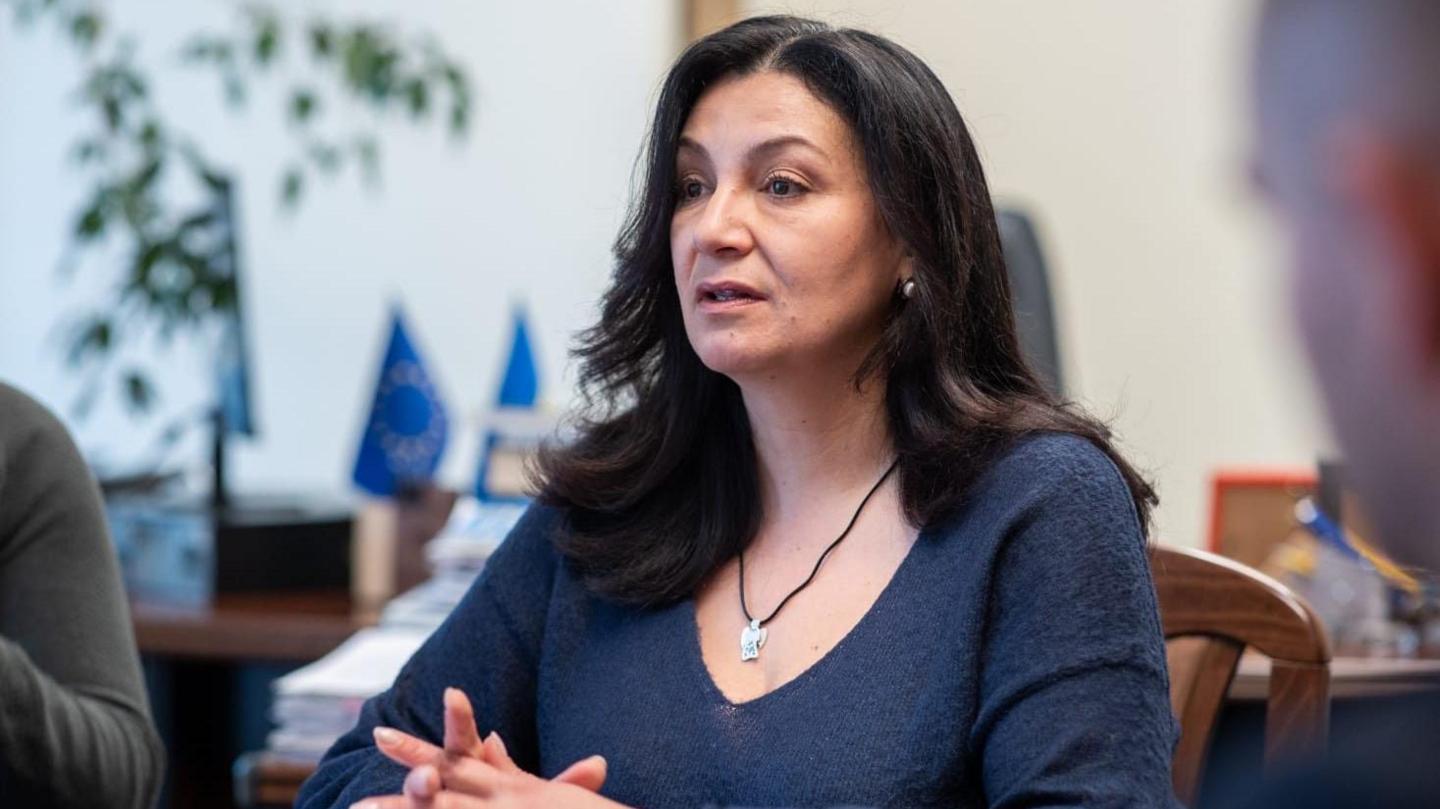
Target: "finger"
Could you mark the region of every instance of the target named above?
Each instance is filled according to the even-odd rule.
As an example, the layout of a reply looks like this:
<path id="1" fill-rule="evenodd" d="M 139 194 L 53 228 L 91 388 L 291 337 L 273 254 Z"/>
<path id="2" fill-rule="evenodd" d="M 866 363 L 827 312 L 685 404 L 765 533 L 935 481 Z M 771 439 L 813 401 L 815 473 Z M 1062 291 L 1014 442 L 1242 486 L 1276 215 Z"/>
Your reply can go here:
<path id="1" fill-rule="evenodd" d="M 454 754 L 483 757 L 482 743 L 476 727 L 473 709 L 469 700 L 463 692 L 455 688 L 446 688 L 443 695 L 444 709 L 444 751 Z"/>
<path id="2" fill-rule="evenodd" d="M 521 768 L 511 759 L 501 736 L 493 731 L 482 743 L 483 753 L 482 759 L 503 772 L 522 772 Z"/>
<path id="3" fill-rule="evenodd" d="M 413 809 L 414 804 L 408 797 L 401 795 L 370 797 L 351 805 L 349 809 Z"/>
<path id="4" fill-rule="evenodd" d="M 377 727 L 374 731 L 378 749 L 393 761 L 408 768 L 430 765 L 437 769 L 443 787 L 483 797 L 492 793 L 501 774 L 498 769 L 475 757 L 451 754 L 425 741 L 393 728 Z"/>
<path id="5" fill-rule="evenodd" d="M 428 809 L 432 806 L 434 797 L 440 792 L 442 786 L 440 772 L 432 765 L 422 765 L 410 771 L 404 780 L 402 792 L 404 796 L 411 799 L 413 809 Z"/>
<path id="6" fill-rule="evenodd" d="M 444 751 L 430 743 L 416 737 L 393 728 L 378 726 L 372 732 L 378 749 L 388 758 L 410 769 L 425 764 L 433 764 L 444 760 Z"/>
<path id="7" fill-rule="evenodd" d="M 555 777 L 554 781 L 574 785 L 593 792 L 598 792 L 606 779 L 608 768 L 607 761 L 601 756 L 595 755 L 575 763 Z"/>
<path id="8" fill-rule="evenodd" d="M 453 791 L 442 791 L 436 797 L 429 809 L 485 809 L 493 805 L 490 801 Z"/>
<path id="9" fill-rule="evenodd" d="M 478 797 L 488 798 L 496 793 L 504 779 L 513 777 L 476 758 L 465 756 L 460 757 L 448 756 L 443 763 L 437 765 L 441 787 L 440 791 L 452 791 Z"/>

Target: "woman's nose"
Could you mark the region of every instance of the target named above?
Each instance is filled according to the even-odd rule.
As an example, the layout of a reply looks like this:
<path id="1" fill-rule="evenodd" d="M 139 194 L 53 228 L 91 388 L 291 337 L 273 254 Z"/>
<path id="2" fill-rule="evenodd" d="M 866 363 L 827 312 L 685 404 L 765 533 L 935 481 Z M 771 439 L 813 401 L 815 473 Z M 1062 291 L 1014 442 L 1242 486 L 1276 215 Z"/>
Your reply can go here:
<path id="1" fill-rule="evenodd" d="M 744 254 L 753 247 L 753 234 L 746 200 L 742 190 L 733 187 L 717 189 L 704 203 L 693 229 L 693 241 L 698 252 L 717 255 L 729 253 Z"/>

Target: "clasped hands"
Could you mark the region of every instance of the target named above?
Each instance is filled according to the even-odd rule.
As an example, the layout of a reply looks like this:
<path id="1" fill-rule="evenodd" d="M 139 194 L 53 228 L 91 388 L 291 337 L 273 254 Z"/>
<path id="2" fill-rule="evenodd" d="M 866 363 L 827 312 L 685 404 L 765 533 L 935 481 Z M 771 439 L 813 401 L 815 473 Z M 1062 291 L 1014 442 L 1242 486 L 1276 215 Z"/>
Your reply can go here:
<path id="1" fill-rule="evenodd" d="M 550 780 L 525 772 L 511 759 L 500 736 L 493 732 L 483 740 L 479 736 L 472 707 L 467 697 L 459 689 L 447 688 L 444 694 L 444 735 L 443 748 L 393 728 L 376 727 L 373 734 L 380 753 L 410 770 L 403 783 L 402 794 L 368 798 L 353 805 L 350 809 L 526 809 L 533 807 L 616 808 L 623 806 L 597 794 L 606 777 L 607 764 L 600 755 L 581 760 Z"/>

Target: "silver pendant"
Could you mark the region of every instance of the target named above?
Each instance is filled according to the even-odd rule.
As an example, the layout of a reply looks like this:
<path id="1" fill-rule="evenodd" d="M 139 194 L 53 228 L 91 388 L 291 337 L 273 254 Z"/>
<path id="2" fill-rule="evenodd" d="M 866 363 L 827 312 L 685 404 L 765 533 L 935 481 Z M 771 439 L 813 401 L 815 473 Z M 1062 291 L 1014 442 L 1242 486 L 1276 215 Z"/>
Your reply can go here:
<path id="1" fill-rule="evenodd" d="M 740 641 L 742 662 L 758 659 L 760 649 L 764 646 L 769 631 L 760 627 L 759 619 L 752 619 L 749 625 L 742 630 Z"/>

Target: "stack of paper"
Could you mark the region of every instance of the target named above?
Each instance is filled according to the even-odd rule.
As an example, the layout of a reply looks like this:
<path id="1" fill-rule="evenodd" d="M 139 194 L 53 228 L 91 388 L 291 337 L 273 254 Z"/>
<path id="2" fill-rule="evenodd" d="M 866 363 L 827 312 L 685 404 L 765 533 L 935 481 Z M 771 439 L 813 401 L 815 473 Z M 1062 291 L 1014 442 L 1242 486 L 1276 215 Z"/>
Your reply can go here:
<path id="1" fill-rule="evenodd" d="M 459 602 L 496 548 L 500 545 L 526 510 L 526 504 L 481 502 L 471 496 L 458 500 L 444 529 L 426 545 L 425 554 L 432 571 L 431 579 L 392 600 L 381 614 L 381 624 L 435 629 Z"/>
<path id="2" fill-rule="evenodd" d="M 277 680 L 274 685 L 275 700 L 272 709 L 272 718 L 278 727 L 270 735 L 267 746 L 272 752 L 285 757 L 311 761 L 318 760 L 336 739 L 355 725 L 364 701 L 389 687 L 402 667 L 431 633 L 427 630 L 404 627 L 376 627 L 361 630 L 324 658 Z"/>
<path id="3" fill-rule="evenodd" d="M 461 600 L 490 556 L 524 513 L 525 504 L 482 503 L 470 497 L 458 501 L 444 530 L 426 546 L 433 578 L 391 601 L 382 612 L 379 627 L 361 630 L 329 655 L 276 681 L 271 716 L 277 727 L 270 735 L 267 746 L 273 754 L 305 762 L 318 761 L 337 738 L 355 726 L 364 701 L 389 687 L 406 661 Z"/>

